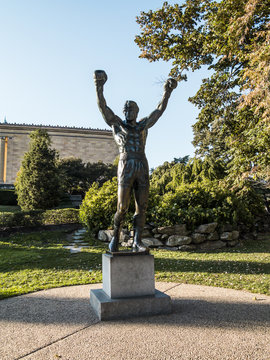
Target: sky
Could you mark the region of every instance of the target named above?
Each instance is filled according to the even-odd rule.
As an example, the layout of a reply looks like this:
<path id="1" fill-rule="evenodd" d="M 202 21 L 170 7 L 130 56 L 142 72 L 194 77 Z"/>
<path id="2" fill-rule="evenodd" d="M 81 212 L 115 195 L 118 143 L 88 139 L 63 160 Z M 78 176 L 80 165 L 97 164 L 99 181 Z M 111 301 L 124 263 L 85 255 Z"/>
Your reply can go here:
<path id="1" fill-rule="evenodd" d="M 147 116 L 156 108 L 163 94 L 163 83 L 169 76 L 170 62 L 157 62 L 151 63 L 144 59 L 139 59 L 140 51 L 134 40 L 135 36 L 141 32 L 136 20 L 141 11 L 156 10 L 162 6 L 163 0 L 138 0 L 134 1 L 118 0 L 112 1 L 78 0 L 0 0 L 0 123 L 6 118 L 8 123 L 69 126 L 105 129 L 109 129 L 98 110 L 92 72 L 97 69 L 105 70 L 108 76 L 108 80 L 103 89 L 108 106 L 123 119 L 123 106 L 126 100 L 135 100 L 140 108 L 138 119 Z M 171 161 L 176 158 L 194 154 L 192 126 L 196 121 L 198 111 L 188 100 L 199 88 L 202 77 L 208 76 L 204 70 L 199 72 L 189 74 L 187 82 L 181 82 L 172 94 L 165 112 L 148 134 L 146 152 L 150 168 L 160 165 L 165 161 Z"/>

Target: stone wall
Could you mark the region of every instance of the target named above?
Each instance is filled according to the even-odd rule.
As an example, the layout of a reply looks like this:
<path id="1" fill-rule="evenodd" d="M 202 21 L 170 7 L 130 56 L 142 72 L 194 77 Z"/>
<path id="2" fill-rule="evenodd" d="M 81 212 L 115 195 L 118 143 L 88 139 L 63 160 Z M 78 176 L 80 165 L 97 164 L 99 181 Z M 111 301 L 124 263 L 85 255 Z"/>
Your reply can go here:
<path id="1" fill-rule="evenodd" d="M 9 184 L 14 183 L 18 171 L 24 154 L 28 149 L 28 145 L 30 140 L 29 133 L 39 128 L 46 129 L 52 140 L 52 146 L 58 150 L 61 158 L 73 156 L 80 158 L 85 162 L 93 162 L 102 161 L 105 163 L 112 163 L 118 154 L 118 150 L 112 136 L 112 132 L 107 130 L 103 130 L 79 128 L 44 126 L 11 124 L 4 123 L 0 125 L 0 183 L 5 183 Z"/>
<path id="2" fill-rule="evenodd" d="M 220 225 L 215 222 L 214 223 L 202 224 L 192 231 L 188 230 L 185 224 L 171 226 L 159 227 L 149 224 L 145 226 L 142 236 L 142 241 L 145 246 L 152 248 L 161 248 L 171 250 L 185 251 L 196 250 L 210 250 L 221 249 L 227 247 L 233 247 L 239 245 L 240 239 L 244 240 L 248 238 L 256 239 L 257 233 L 255 223 L 253 230 L 248 229 L 246 226 L 242 225 L 234 226 L 230 224 Z M 125 247 L 131 247 L 133 232 L 129 232 L 128 230 L 123 230 L 121 234 L 121 245 Z M 109 242 L 111 239 L 113 234 L 113 230 L 100 230 L 98 234 L 98 238 L 100 241 Z M 261 232 L 270 232 L 270 225 L 269 216 L 266 217 L 259 220 L 262 222 L 257 230 Z"/>

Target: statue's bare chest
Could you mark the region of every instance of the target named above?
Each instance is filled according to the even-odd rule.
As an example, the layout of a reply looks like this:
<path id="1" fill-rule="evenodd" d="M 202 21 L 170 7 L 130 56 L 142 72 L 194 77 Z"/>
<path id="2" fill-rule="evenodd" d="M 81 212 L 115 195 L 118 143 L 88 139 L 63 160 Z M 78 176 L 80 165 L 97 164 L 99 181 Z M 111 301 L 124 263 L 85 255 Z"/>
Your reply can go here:
<path id="1" fill-rule="evenodd" d="M 127 126 L 116 126 L 113 128 L 113 132 L 114 138 L 116 142 L 119 147 L 120 152 L 144 152 L 147 134 L 147 130 L 141 128 L 139 125 L 133 126 L 125 125 Z"/>

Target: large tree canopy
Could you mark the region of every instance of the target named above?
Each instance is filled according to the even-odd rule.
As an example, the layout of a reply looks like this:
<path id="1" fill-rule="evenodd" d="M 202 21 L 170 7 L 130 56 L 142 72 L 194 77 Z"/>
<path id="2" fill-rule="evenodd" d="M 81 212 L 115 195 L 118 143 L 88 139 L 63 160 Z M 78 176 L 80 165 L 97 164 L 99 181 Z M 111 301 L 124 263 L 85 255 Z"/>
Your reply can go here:
<path id="1" fill-rule="evenodd" d="M 135 41 L 142 51 L 140 57 L 153 61 L 161 60 L 172 61 L 172 67 L 170 75 L 180 81 L 186 80 L 189 70 L 195 71 L 205 64 L 212 72 L 210 78 L 204 79 L 198 92 L 189 100 L 200 108 L 200 112 L 197 121 L 194 125 L 194 143 L 198 155 L 210 157 L 224 161 L 227 165 L 232 177 L 238 181 L 250 175 L 266 179 L 270 179 L 270 88 L 269 84 L 270 76 L 270 0 L 224 0 L 220 1 L 206 0 L 187 0 L 181 4 L 169 5 L 166 1 L 160 9 L 156 11 L 142 12 L 137 21 L 141 27 L 141 34 L 136 37 Z"/>

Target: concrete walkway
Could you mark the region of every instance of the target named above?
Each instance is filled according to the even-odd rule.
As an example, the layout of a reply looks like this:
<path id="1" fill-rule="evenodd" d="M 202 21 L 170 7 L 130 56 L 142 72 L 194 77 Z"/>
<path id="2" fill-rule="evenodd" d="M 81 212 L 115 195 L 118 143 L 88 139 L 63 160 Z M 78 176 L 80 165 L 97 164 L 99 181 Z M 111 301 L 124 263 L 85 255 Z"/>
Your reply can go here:
<path id="1" fill-rule="evenodd" d="M 89 304 L 89 289 L 101 288 L 101 284 L 67 287 L 41 291 L 0 301 L 0 360 L 18 359 L 32 360 L 73 360 L 136 359 L 153 360 L 166 359 L 201 360 L 270 360 L 270 296 L 256 295 L 247 292 L 202 286 L 168 283 L 157 283 L 156 288 L 167 293 L 173 300 L 173 314 L 117 321 L 99 322 Z"/>

